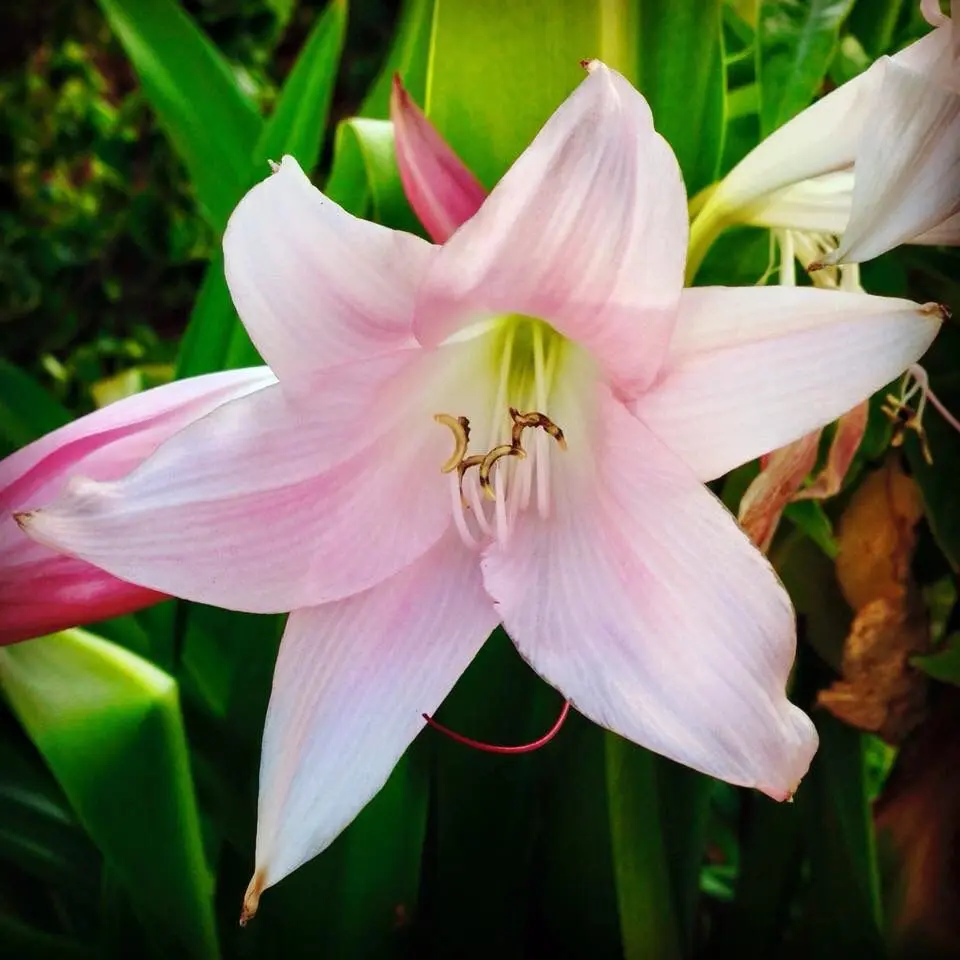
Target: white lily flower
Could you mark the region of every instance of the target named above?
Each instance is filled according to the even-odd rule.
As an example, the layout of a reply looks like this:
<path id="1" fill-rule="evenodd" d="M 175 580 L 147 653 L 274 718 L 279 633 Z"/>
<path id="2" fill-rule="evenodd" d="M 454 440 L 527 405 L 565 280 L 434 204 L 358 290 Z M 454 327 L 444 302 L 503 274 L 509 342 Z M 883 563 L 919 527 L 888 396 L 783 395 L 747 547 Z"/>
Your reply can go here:
<path id="1" fill-rule="evenodd" d="M 729 173 L 708 199 L 693 226 L 688 276 L 692 274 L 718 231 L 735 222 L 840 235 L 840 244 L 812 266 L 869 260 L 902 243 L 960 243 L 960 62 L 956 21 L 960 0 L 951 0 L 952 18 L 941 14 L 935 3 L 922 3 L 924 15 L 935 29 L 894 56 L 879 58 L 867 71 L 822 98 L 766 138 Z"/>

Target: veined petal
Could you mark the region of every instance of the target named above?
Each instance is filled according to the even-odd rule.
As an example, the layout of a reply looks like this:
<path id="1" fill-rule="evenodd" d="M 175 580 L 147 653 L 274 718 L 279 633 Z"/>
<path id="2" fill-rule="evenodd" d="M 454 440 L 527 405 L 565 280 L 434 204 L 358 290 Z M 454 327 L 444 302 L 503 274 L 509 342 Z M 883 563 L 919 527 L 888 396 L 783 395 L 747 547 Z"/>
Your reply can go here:
<path id="1" fill-rule="evenodd" d="M 263 739 L 256 863 L 256 872 L 245 901 L 245 915 L 254 912 L 260 893 L 328 846 L 384 784 L 394 766 L 424 724 L 423 713 L 433 714 L 498 622 L 492 606 L 483 589 L 477 557 L 454 534 L 443 539 L 413 565 L 370 590 L 342 601 L 292 613 L 281 645 Z"/>
<path id="2" fill-rule="evenodd" d="M 811 105 L 766 137 L 727 174 L 705 207 L 701 217 L 711 209 L 738 211 L 738 219 L 750 216 L 755 205 L 762 204 L 768 195 L 796 183 L 847 168 L 853 164 L 866 111 L 879 80 L 876 68 L 872 67 Z"/>
<path id="3" fill-rule="evenodd" d="M 156 387 L 117 401 L 51 432 L 0 461 L 0 512 L 7 513 L 23 507 L 30 497 L 50 497 L 56 494 L 71 474 L 83 473 L 96 479 L 115 479 L 129 472 L 171 435 L 227 402 L 276 383 L 276 378 L 266 366 L 197 376 Z"/>
<path id="4" fill-rule="evenodd" d="M 29 539 L 17 525 L 12 513 L 57 496 L 73 474 L 83 474 L 101 480 L 113 480 L 131 471 L 171 435 L 226 402 L 277 382 L 267 367 L 202 376 L 158 387 L 116 402 L 48 434 L 0 462 L 0 608 L 3 612 L 0 643 L 9 643 L 137 610 L 161 600 L 164 595 L 120 580 L 86 562 L 61 555 Z"/>
<path id="5" fill-rule="evenodd" d="M 0 646 L 137 611 L 165 599 L 165 595 L 118 579 L 88 563 L 59 554 L 31 540 L 8 518 L 3 521 L 0 572 Z"/>
<path id="6" fill-rule="evenodd" d="M 130 476 L 110 484 L 75 478 L 59 502 L 19 518 L 25 530 L 42 543 L 94 563 L 119 577 L 167 593 L 236 610 L 279 612 L 338 599 L 374 585 L 419 557 L 437 541 L 450 522 L 448 488 L 438 468 L 449 454 L 449 436 L 432 421 L 431 393 L 423 388 L 457 376 L 461 371 L 415 352 L 397 357 L 382 357 L 326 371 L 314 385 L 312 408 L 297 404 L 276 385 L 225 406 L 173 437 Z"/>
<path id="7" fill-rule="evenodd" d="M 461 327 L 484 315 L 516 313 L 540 317 L 593 353 L 626 392 L 651 382 L 667 349 L 681 287 L 688 229 L 684 189 L 677 161 L 666 142 L 655 132 L 647 102 L 619 75 L 594 60 L 590 74 L 554 114 L 473 217 L 445 245 L 430 267 L 418 301 L 415 326 L 420 341 L 433 346 Z"/>
<path id="8" fill-rule="evenodd" d="M 411 327 L 415 292 L 434 249 L 422 239 L 353 217 L 314 187 L 292 157 L 285 157 L 278 170 L 246 194 L 230 218 L 223 241 L 227 283 L 241 320 L 263 357 L 282 380 L 301 377 L 344 362 L 393 351 L 412 343 Z"/>
<path id="9" fill-rule="evenodd" d="M 486 196 L 486 190 L 444 140 L 405 90 L 399 77 L 395 75 L 390 104 L 390 114 L 393 125 L 398 171 L 409 203 L 431 238 L 438 243 L 444 242 L 479 209 Z"/>
<path id="10" fill-rule="evenodd" d="M 676 334 L 661 376 L 655 386 L 635 402 L 635 413 L 704 481 L 716 478 L 744 462 L 785 445 L 838 417 L 894 378 L 926 351 L 939 329 L 944 312 L 935 304 L 921 306 L 909 301 L 844 291 L 771 286 L 748 288 L 702 287 L 684 290 Z"/>
<path id="11" fill-rule="evenodd" d="M 554 513 L 545 521 L 532 511 L 523 514 L 507 547 L 491 547 L 483 561 L 484 580 L 508 631 L 526 660 L 590 719 L 640 744 L 708 774 L 785 799 L 794 791 L 816 749 L 817 735 L 809 719 L 786 700 L 785 687 L 795 652 L 794 618 L 789 599 L 766 560 L 754 549 L 728 512 L 672 453 L 608 394 L 601 397 L 597 469 L 589 484 L 578 474 L 557 474 Z"/>
<path id="12" fill-rule="evenodd" d="M 839 418 L 828 453 L 827 462 L 822 471 L 811 484 L 797 492 L 793 498 L 798 501 L 808 499 L 825 499 L 836 495 L 840 490 L 862 440 L 867 426 L 869 411 L 869 403 L 865 400 Z"/>
<path id="13" fill-rule="evenodd" d="M 759 549 L 766 553 L 771 544 L 784 508 L 790 503 L 803 481 L 815 465 L 821 431 L 817 429 L 771 454 L 762 467 L 760 474 L 753 480 L 741 499 L 738 512 L 738 519 L 741 527 Z"/>
<path id="14" fill-rule="evenodd" d="M 883 79 L 866 121 L 856 159 L 851 217 L 838 249 L 822 260 L 824 264 L 865 261 L 933 229 L 960 211 L 960 95 L 912 70 L 889 60 L 885 65 Z"/>
<path id="15" fill-rule="evenodd" d="M 885 63 L 878 61 L 867 70 L 814 103 L 768 136 L 728 174 L 700 213 L 722 217 L 729 211 L 737 211 L 736 220 L 748 218 L 755 204 L 766 202 L 767 195 L 798 182 L 850 167 L 858 157 L 860 139 L 871 110 L 884 108 L 874 100 L 882 83 Z M 950 70 L 949 28 L 932 31 L 890 58 L 895 64 L 921 71 L 943 83 Z"/>
<path id="16" fill-rule="evenodd" d="M 932 229 L 923 233 L 912 241 L 914 244 L 937 245 L 960 245 L 960 212 L 942 222 Z"/>
<path id="17" fill-rule="evenodd" d="M 745 217 L 745 222 L 767 227 L 839 235 L 845 230 L 849 221 L 852 202 L 854 179 L 854 170 L 844 170 L 792 184 L 766 196 L 753 207 Z"/>

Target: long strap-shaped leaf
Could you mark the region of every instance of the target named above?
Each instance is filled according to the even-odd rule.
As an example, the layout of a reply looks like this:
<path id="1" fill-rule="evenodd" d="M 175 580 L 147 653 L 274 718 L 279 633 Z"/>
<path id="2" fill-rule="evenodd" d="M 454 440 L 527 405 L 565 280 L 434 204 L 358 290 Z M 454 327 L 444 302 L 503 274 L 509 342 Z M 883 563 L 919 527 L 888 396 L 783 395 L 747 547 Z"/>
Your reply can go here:
<path id="1" fill-rule="evenodd" d="M 175 0 L 97 0 L 134 65 L 146 95 L 168 136 L 186 165 L 200 203 L 213 227 L 221 229 L 249 175 L 249 159 L 262 126 L 256 107 L 243 92 L 228 62 Z"/>
<path id="2" fill-rule="evenodd" d="M 289 153 L 308 171 L 315 166 L 320 153 L 346 28 L 347 0 L 333 0 L 316 22 L 284 85 L 273 112 L 238 162 L 244 171 L 229 198 L 228 215 L 247 189 L 267 173 L 267 161 Z M 257 353 L 236 317 L 224 280 L 222 256 L 217 255 L 208 270 L 181 346 L 178 375 L 185 376 L 256 364 L 259 360 Z"/>
<path id="3" fill-rule="evenodd" d="M 205 857 L 176 684 L 172 677 L 130 652 L 80 629 L 0 649 L 0 688 L 60 784 L 75 813 L 123 885 L 155 941 L 172 956 L 215 959 L 219 954 L 213 908 L 213 878 Z"/>

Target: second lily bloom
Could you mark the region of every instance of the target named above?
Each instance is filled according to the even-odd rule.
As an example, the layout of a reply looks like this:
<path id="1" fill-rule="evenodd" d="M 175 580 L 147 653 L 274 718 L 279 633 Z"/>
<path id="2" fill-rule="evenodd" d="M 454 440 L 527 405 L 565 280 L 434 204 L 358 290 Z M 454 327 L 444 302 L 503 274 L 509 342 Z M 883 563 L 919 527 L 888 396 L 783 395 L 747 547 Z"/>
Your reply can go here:
<path id="1" fill-rule="evenodd" d="M 893 56 L 880 58 L 864 73 L 829 93 L 768 136 L 715 187 L 694 223 L 688 276 L 692 276 L 715 234 L 726 225 L 739 222 L 841 235 L 839 245 L 822 259 L 821 264 L 866 261 L 902 243 L 960 244 L 960 28 L 957 24 L 960 0 L 951 0 L 951 18 L 940 13 L 938 0 L 925 0 L 921 5 L 934 30 Z"/>

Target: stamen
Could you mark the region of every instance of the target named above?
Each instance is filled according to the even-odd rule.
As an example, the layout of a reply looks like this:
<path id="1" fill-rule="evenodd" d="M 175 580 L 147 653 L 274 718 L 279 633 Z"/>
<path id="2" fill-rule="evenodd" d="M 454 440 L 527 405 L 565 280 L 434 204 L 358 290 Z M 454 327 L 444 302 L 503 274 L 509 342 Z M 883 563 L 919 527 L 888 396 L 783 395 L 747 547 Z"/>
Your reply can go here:
<path id="1" fill-rule="evenodd" d="M 541 428 L 556 440 L 562 450 L 567 450 L 567 443 L 562 429 L 551 420 L 543 414 L 535 411 L 527 413 L 520 413 L 515 407 L 510 407 L 509 412 L 514 424 L 512 431 L 512 444 L 519 447 L 523 430 L 529 427 Z"/>
<path id="2" fill-rule="evenodd" d="M 569 701 L 565 701 L 560 714 L 557 720 L 548 732 L 538 739 L 529 743 L 515 746 L 511 746 L 488 744 L 462 735 L 439 723 L 426 713 L 422 715 L 427 724 L 457 742 L 481 751 L 498 754 L 520 754 L 532 752 L 546 745 L 555 737 L 563 725 L 569 713 L 571 705 Z"/>
<path id="3" fill-rule="evenodd" d="M 506 397 L 511 368 L 516 329 L 515 325 L 511 325 L 507 332 L 500 363 L 499 379 L 493 409 L 495 413 L 491 418 L 491 426 L 487 444 L 488 449 L 496 445 L 499 438 L 501 426 L 498 412 L 502 410 Z"/>
<path id="4" fill-rule="evenodd" d="M 497 541 L 504 547 L 508 540 L 509 529 L 506 512 L 506 471 L 498 470 L 494 479 L 495 493 L 494 517 Z"/>
<path id="5" fill-rule="evenodd" d="M 441 473 L 451 473 L 460 466 L 466 454 L 468 448 L 470 433 L 469 419 L 463 416 L 457 417 L 444 413 L 434 414 L 435 421 L 446 426 L 453 432 L 455 440 L 455 447 L 453 452 L 446 462 L 441 466 Z"/>
<path id="6" fill-rule="evenodd" d="M 470 530 L 465 515 L 466 503 L 465 505 L 462 488 L 457 479 L 451 476 L 450 481 L 451 504 L 455 525 L 463 543 L 470 548 L 479 547 L 479 542 Z"/>
<path id="7" fill-rule="evenodd" d="M 511 444 L 503 444 L 495 447 L 486 454 L 479 467 L 479 481 L 481 488 L 488 499 L 496 501 L 496 494 L 490 482 L 490 472 L 497 461 L 508 456 L 515 456 L 522 459 L 527 455 L 522 447 Z"/>
<path id="8" fill-rule="evenodd" d="M 796 252 L 795 238 L 793 232 L 789 230 L 775 231 L 780 243 L 779 285 L 793 287 L 797 285 L 795 264 Z M 769 265 L 762 278 L 757 282 L 757 286 L 764 285 L 773 271 L 774 254 L 771 248 Z M 771 242 L 774 236 L 774 231 L 771 231 Z"/>
<path id="9" fill-rule="evenodd" d="M 894 433 L 891 439 L 891 447 L 899 447 L 903 444 L 907 430 L 915 431 L 921 446 L 922 455 L 927 465 L 933 465 L 932 453 L 918 413 L 911 409 L 905 402 L 905 397 L 898 398 L 888 393 L 885 404 L 880 408 L 894 423 Z"/>
<path id="10" fill-rule="evenodd" d="M 537 507 L 539 515 L 544 518 L 549 514 L 549 465 L 550 451 L 547 442 L 539 433 L 536 438 Z M 536 405 L 538 410 L 546 409 L 547 394 L 542 329 L 539 325 L 535 328 L 534 345 L 534 376 Z"/>
<path id="11" fill-rule="evenodd" d="M 909 366 L 902 385 L 900 398 L 888 393 L 885 404 L 880 409 L 895 422 L 895 432 L 890 445 L 898 447 L 903 444 L 906 429 L 912 430 L 917 434 L 925 462 L 929 465 L 933 465 L 933 457 L 922 421 L 927 401 L 931 404 L 954 430 L 960 433 L 960 421 L 951 413 L 930 388 L 928 374 L 922 366 L 916 364 Z M 915 412 L 907 405 L 918 393 L 919 397 Z"/>
<path id="12" fill-rule="evenodd" d="M 462 459 L 458 464 L 458 474 L 461 491 L 462 494 L 464 475 L 468 469 L 475 466 L 479 467 L 484 462 L 484 455 L 472 455 Z"/>
<path id="13" fill-rule="evenodd" d="M 922 400 L 918 407 L 918 416 L 922 414 L 923 408 L 922 404 L 928 400 L 954 430 L 960 433 L 960 422 L 946 407 L 929 386 L 929 378 L 925 369 L 917 364 L 913 364 L 908 370 L 908 374 L 912 375 L 921 393 Z"/>

